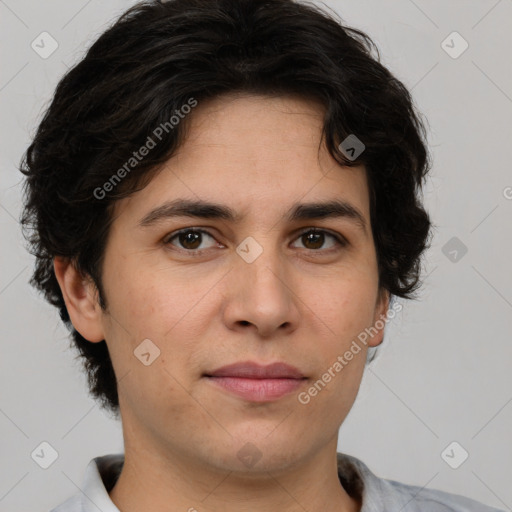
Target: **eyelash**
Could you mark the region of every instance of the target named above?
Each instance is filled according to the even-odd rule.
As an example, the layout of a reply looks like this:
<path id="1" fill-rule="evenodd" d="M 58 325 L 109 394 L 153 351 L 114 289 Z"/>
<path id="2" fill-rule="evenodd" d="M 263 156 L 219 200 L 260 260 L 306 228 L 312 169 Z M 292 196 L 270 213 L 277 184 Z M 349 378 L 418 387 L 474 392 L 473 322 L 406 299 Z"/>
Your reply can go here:
<path id="1" fill-rule="evenodd" d="M 328 254 L 334 251 L 338 251 L 348 245 L 348 243 L 346 239 L 340 235 L 334 233 L 324 229 L 312 228 L 306 228 L 297 235 L 296 240 L 308 233 L 325 234 L 335 239 L 337 243 L 338 247 L 332 248 L 327 250 L 315 249 L 305 249 L 305 250 L 319 253 Z M 172 233 L 164 239 L 163 243 L 166 245 L 172 245 L 171 242 L 181 234 L 190 232 L 206 234 L 214 239 L 216 238 L 207 230 L 196 228 L 185 228 Z M 179 251 L 187 253 L 188 255 L 199 256 L 210 249 L 185 249 L 174 246 Z"/>

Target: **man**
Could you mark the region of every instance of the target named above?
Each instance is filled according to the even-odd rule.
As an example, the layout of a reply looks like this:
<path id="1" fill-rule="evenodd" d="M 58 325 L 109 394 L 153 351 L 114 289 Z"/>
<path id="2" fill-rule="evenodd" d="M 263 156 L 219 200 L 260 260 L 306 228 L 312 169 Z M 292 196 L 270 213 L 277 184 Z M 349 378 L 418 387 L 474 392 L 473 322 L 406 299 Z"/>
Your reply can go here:
<path id="1" fill-rule="evenodd" d="M 394 297 L 410 298 L 419 285 L 419 260 L 428 244 L 430 221 L 417 195 L 430 166 L 423 128 L 406 88 L 371 55 L 372 41 L 361 32 L 344 26 L 317 8 L 285 0 L 176 0 L 163 4 L 148 2 L 135 5 L 96 41 L 82 61 L 65 75 L 21 167 L 27 177 L 24 222 L 37 261 L 33 282 L 59 310 L 85 362 L 92 394 L 121 418 L 126 452 L 92 459 L 82 491 L 54 511 L 232 511 L 236 510 L 353 512 L 494 510 L 464 497 L 380 479 L 360 460 L 337 452 L 338 432 L 357 395 L 369 349 L 381 344 Z"/>

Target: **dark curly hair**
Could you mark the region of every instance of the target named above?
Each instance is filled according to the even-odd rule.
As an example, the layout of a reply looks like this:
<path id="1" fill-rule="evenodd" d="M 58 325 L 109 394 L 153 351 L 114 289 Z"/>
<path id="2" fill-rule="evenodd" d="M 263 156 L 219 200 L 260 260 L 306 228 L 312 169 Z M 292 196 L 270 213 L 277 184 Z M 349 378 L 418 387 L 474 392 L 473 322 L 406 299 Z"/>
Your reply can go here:
<path id="1" fill-rule="evenodd" d="M 388 290 L 391 297 L 414 299 L 420 283 L 421 255 L 428 246 L 431 222 L 418 197 L 432 162 L 427 148 L 425 127 L 406 87 L 381 64 L 378 47 L 365 33 L 344 25 L 337 15 L 314 4 L 289 0 L 173 0 L 165 2 L 142 1 L 125 12 L 91 45 L 84 58 L 63 76 L 19 166 L 26 179 L 24 185 L 24 208 L 21 219 L 23 233 L 36 260 L 30 283 L 44 293 L 48 302 L 57 307 L 84 362 L 91 394 L 106 409 L 119 415 L 117 383 L 105 340 L 95 344 L 85 340 L 72 326 L 53 267 L 54 256 L 66 256 L 83 275 L 91 278 L 98 290 L 100 307 L 108 309 L 102 286 L 102 261 L 115 201 L 141 190 L 183 142 L 188 118 L 162 133 L 161 141 L 108 193 L 98 193 L 153 132 L 193 98 L 197 102 L 236 91 L 272 96 L 293 95 L 321 102 L 325 107 L 322 136 L 332 157 L 343 166 L 365 165 L 369 184 L 371 225 L 376 248 L 380 289 Z M 340 149 L 340 143 L 353 133 L 366 147 L 354 161 Z"/>

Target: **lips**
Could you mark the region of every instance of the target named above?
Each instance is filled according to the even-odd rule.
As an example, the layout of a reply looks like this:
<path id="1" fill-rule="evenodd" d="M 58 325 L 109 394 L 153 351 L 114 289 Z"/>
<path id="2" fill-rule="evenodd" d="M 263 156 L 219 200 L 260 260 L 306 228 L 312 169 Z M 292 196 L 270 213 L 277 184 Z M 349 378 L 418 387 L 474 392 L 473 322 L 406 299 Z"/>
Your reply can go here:
<path id="1" fill-rule="evenodd" d="M 279 362 L 268 365 L 262 365 L 249 361 L 245 361 L 222 367 L 203 376 L 218 389 L 250 402 L 272 402 L 288 395 L 299 389 L 307 379 L 297 368 L 286 363 Z"/>
<path id="2" fill-rule="evenodd" d="M 249 361 L 244 361 L 221 367 L 210 373 L 206 374 L 207 377 L 234 377 L 252 379 L 303 379 L 306 377 L 295 367 L 283 362 L 278 362 L 268 365 L 261 365 L 257 363 Z"/>

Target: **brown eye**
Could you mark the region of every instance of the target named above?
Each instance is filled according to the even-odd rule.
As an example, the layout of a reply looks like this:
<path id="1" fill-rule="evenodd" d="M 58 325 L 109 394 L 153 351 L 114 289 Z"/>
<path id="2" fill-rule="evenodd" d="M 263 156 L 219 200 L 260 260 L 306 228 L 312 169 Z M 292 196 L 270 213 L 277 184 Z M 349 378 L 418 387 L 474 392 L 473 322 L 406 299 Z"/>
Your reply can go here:
<path id="1" fill-rule="evenodd" d="M 321 248 L 324 243 L 325 235 L 324 233 L 313 232 L 309 232 L 302 235 L 301 239 L 307 248 L 312 249 L 317 249 Z"/>
<path id="2" fill-rule="evenodd" d="M 176 239 L 179 244 L 178 248 L 184 249 L 190 252 L 203 249 L 199 249 L 203 241 L 204 236 L 208 237 L 213 238 L 207 231 L 194 229 L 185 229 L 178 232 L 166 240 L 164 243 L 169 244 L 177 246 L 171 242 Z"/>
<path id="3" fill-rule="evenodd" d="M 323 230 L 311 229 L 311 228 L 306 231 L 303 231 L 299 236 L 299 238 L 303 244 L 305 248 L 310 250 L 317 251 L 323 247 L 325 243 L 326 239 L 331 239 L 335 241 L 334 245 L 331 245 L 331 247 L 323 248 L 327 251 L 332 250 L 337 245 L 341 247 L 347 245 L 346 241 L 338 235 L 332 234 L 330 232 Z"/>

